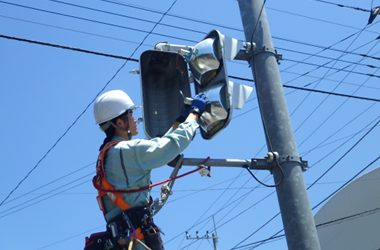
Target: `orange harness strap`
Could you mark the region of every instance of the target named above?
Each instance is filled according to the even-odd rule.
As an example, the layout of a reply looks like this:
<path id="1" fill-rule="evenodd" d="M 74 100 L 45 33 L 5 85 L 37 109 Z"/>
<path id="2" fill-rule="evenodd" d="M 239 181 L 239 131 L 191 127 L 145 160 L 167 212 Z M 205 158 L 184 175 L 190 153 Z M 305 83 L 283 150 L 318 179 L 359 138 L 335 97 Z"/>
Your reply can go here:
<path id="1" fill-rule="evenodd" d="M 102 211 L 104 216 L 106 213 L 103 203 L 102 198 L 103 196 L 107 195 L 114 205 L 120 207 L 121 210 L 124 211 L 131 208 L 129 204 L 125 202 L 122 196 L 107 180 L 105 175 L 104 162 L 104 157 L 107 150 L 121 141 L 114 141 L 109 143 L 101 150 L 97 160 L 96 175 L 93 179 L 93 183 L 94 187 L 98 190 L 98 196 L 96 197 L 99 205 L 100 210 Z M 137 239 L 143 240 L 145 238 L 141 232 L 141 228 L 137 228 L 136 233 Z M 108 192 L 102 191 L 100 190 L 108 190 Z"/>
<path id="2" fill-rule="evenodd" d="M 101 150 L 97 160 L 96 175 L 93 180 L 95 186 L 98 190 L 98 194 L 97 198 L 100 209 L 103 213 L 105 216 L 106 212 L 103 205 L 102 198 L 105 195 L 107 195 L 114 205 L 120 207 L 123 211 L 132 207 L 127 203 L 124 200 L 120 193 L 117 192 L 114 188 L 107 180 L 105 175 L 104 162 L 104 158 L 106 151 L 112 147 L 113 146 L 120 142 L 121 141 L 114 141 L 110 143 L 109 143 Z M 100 190 L 108 190 L 112 192 L 105 192 Z"/>

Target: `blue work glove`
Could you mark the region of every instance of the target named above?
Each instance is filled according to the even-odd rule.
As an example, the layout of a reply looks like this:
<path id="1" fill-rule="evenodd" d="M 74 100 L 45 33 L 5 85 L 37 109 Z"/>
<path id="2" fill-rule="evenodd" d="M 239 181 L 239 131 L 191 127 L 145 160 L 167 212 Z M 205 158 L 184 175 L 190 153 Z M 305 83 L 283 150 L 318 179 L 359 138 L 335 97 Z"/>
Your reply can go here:
<path id="1" fill-rule="evenodd" d="M 199 117 L 202 114 L 205 109 L 206 106 L 209 101 L 207 97 L 206 97 L 204 93 L 199 93 L 194 97 L 192 102 L 191 111 L 189 112 L 193 112 L 198 113 Z"/>

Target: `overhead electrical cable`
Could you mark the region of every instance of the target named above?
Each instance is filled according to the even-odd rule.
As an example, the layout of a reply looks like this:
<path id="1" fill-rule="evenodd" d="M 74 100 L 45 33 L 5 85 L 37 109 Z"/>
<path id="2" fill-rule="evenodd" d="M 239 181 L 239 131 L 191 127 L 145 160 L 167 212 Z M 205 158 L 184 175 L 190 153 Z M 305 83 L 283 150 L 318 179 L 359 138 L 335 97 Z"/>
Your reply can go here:
<path id="1" fill-rule="evenodd" d="M 340 187 L 316 205 L 311 209 L 313 210 L 318 207 L 326 201 L 333 196 L 350 183 L 358 176 L 367 169 L 380 159 L 380 156 L 379 156 L 376 158 L 366 166 L 362 169 L 350 179 Z"/>
<path id="2" fill-rule="evenodd" d="M 150 34 L 154 35 L 167 37 L 191 42 L 193 43 L 197 43 L 197 41 L 191 40 L 186 39 L 178 37 L 168 35 L 157 33 L 150 31 L 146 31 L 141 29 L 133 28 L 116 24 L 109 23 L 90 19 L 61 13 L 52 11 L 45 10 L 37 8 L 8 2 L 0 0 L 0 3 L 3 3 L 20 7 L 48 13 L 76 19 L 84 21 L 87 21 L 95 23 L 114 27 L 131 30 L 133 31 L 140 32 L 150 35 Z"/>
<path id="3" fill-rule="evenodd" d="M 213 26 L 217 26 L 219 27 L 237 31 L 242 31 L 242 29 L 240 29 L 230 26 L 223 25 L 221 24 L 208 22 L 203 20 L 199 20 L 194 18 L 170 13 L 168 13 L 165 15 L 172 17 L 179 18 L 185 20 L 196 22 Z M 122 6 L 139 9 L 141 10 L 162 14 L 163 11 L 159 10 L 155 10 L 153 9 L 140 6 L 122 2 L 123 1 L 117 1 L 103 0 L 99 0 L 101 1 L 110 3 Z"/>
<path id="4" fill-rule="evenodd" d="M 81 52 L 98 55 L 115 58 L 118 59 L 123 59 L 131 61 L 138 62 L 138 59 L 133 58 L 114 55 L 103 53 L 92 51 L 76 48 L 65 46 L 37 41 L 22 38 L 14 37 L 3 35 L 0 34 L 0 37 L 3 38 L 21 41 L 26 42 L 33 43 L 41 45 L 56 47 L 58 48 L 71 50 Z M 351 95 L 349 95 L 319 90 L 306 88 L 288 85 L 283 85 L 283 87 L 288 88 L 307 91 L 339 96 L 365 100 L 370 101 L 375 101 L 379 103 L 380 99 L 369 98 Z M 234 79 L 245 81 L 254 82 L 254 80 L 246 78 L 239 77 L 233 76 L 230 75 L 229 78 Z M 365 75 L 372 77 L 374 76 L 366 74 Z"/>
<path id="5" fill-rule="evenodd" d="M 302 87 L 293 86 L 289 85 L 283 85 L 283 87 L 288 88 L 307 91 L 312 92 L 320 93 L 324 94 L 333 95 L 344 97 L 347 97 L 355 99 L 359 99 L 363 100 L 379 102 L 380 100 L 380 99 L 371 98 L 356 96 L 352 95 L 348 95 L 334 92 L 326 91 L 319 90 L 306 88 Z M 231 76 L 229 76 L 229 78 L 241 80 L 243 81 L 254 82 L 254 80 L 246 78 Z"/>
<path id="6" fill-rule="evenodd" d="M 114 40 L 119 41 L 136 44 L 139 44 L 139 42 L 137 42 L 129 40 L 122 39 L 114 37 L 107 36 L 93 33 L 71 29 L 53 25 L 36 22 L 28 20 L 11 17 L 2 15 L 0 15 L 0 17 L 11 19 L 24 22 L 35 24 L 39 25 L 53 28 L 58 29 L 74 32 L 87 35 Z M 144 45 L 142 46 L 152 47 L 155 45 L 142 44 Z M 104 54 L 107 56 L 108 56 L 108 54 Z"/>
<path id="7" fill-rule="evenodd" d="M 16 6 L 18 7 L 27 8 L 38 11 L 47 12 L 47 13 L 59 15 L 71 18 L 78 19 L 85 21 L 88 21 L 100 24 L 112 26 L 131 30 L 139 32 L 147 33 L 149 32 L 139 29 L 108 23 L 103 22 L 84 18 L 70 15 L 52 11 L 45 10 L 28 6 L 17 4 L 11 3 L 4 1 L 0 0 L 0 3 L 3 3 Z M 326 47 L 322 46 L 294 40 L 290 39 L 273 36 L 273 39 L 277 39 L 305 45 L 317 47 L 335 51 L 341 52 L 341 50 L 330 47 Z M 199 22 L 204 24 L 213 25 L 224 28 L 239 31 L 243 31 L 242 29 L 234 28 L 235 27 L 224 26 L 220 24 L 214 23 L 208 23 L 208 22 L 190 18 L 188 19 L 195 22 Z M 187 39 L 181 37 L 177 37 L 158 33 L 152 33 L 150 34 L 161 36 L 182 40 L 194 43 L 198 43 L 198 41 Z M 380 57 L 372 57 L 364 54 L 352 53 L 352 54 L 360 56 L 372 58 L 380 61 Z M 171 15 L 174 17 L 183 18 L 181 19 L 187 18 L 181 16 L 175 15 Z M 197 32 L 199 33 L 208 34 L 205 32 Z M 182 27 L 177 27 L 180 29 L 185 29 Z M 111 2 L 106 0 L 100 0 L 102 1 Z M 351 52 L 346 52 L 347 54 L 351 54 Z M 161 13 L 161 11 L 157 11 L 157 13 Z M 129 4 L 128 7 L 132 7 Z M 111 3 L 120 4 L 113 2 Z M 147 19 L 146 21 L 150 22 Z M 178 26 L 173 26 L 176 27 Z M 194 30 L 189 30 L 192 31 Z"/>
<path id="8" fill-rule="evenodd" d="M 312 72 L 315 71 L 320 68 L 319 64 L 316 68 L 298 76 L 298 77 L 292 79 L 285 83 L 285 84 L 289 82 L 294 81 L 306 75 L 308 75 Z M 330 48 L 337 45 L 338 44 L 343 42 L 354 36 L 354 35 L 358 33 L 358 32 L 355 33 L 350 35 L 327 47 Z M 303 60 L 304 61 L 313 57 L 325 51 L 326 49 L 327 48 L 322 48 L 321 51 L 318 52 L 313 55 L 311 55 Z M 323 77 L 318 79 L 321 81 L 323 79 L 327 79 L 327 76 L 330 76 L 338 72 L 340 71 L 338 71 L 331 74 L 323 76 Z M 290 115 L 291 116 L 294 114 L 303 102 L 303 100 L 293 111 Z M 296 63 L 291 66 L 288 67 L 284 70 L 286 70 L 293 67 L 299 63 Z M 341 56 L 343 57 L 344 56 L 348 54 L 346 53 L 345 53 Z M 371 42 L 371 41 L 367 43 L 367 44 Z M 355 51 L 356 49 L 352 50 Z M 340 59 L 339 57 L 338 60 Z M 318 82 L 317 80 L 316 82 Z"/>
<path id="9" fill-rule="evenodd" d="M 220 227 L 220 221 L 221 221 L 228 216 L 226 215 L 231 215 L 232 210 L 233 211 L 236 211 L 236 207 L 241 203 L 238 203 L 228 211 L 226 211 L 225 215 L 218 219 L 215 224 L 219 227 Z M 245 185 L 252 180 L 251 179 L 250 177 L 243 185 L 239 187 L 235 193 L 230 196 L 231 197 L 236 197 L 241 190 L 244 189 Z M 248 196 L 249 195 L 258 188 L 262 187 L 260 186 L 262 185 L 258 184 L 253 188 L 248 188 L 251 189 L 251 192 L 247 193 L 246 194 L 242 199 L 246 199 Z M 221 209 L 220 209 L 217 211 L 209 217 L 209 220 L 211 220 L 215 215 L 219 213 Z M 228 200 L 220 207 L 224 208 L 229 203 L 230 199 L 226 199 Z M 211 228 L 207 231 L 210 232 L 214 232 L 214 230 L 215 229 Z M 223 224 L 223 225 L 236 218 L 234 215 L 234 218 L 230 220 Z M 243 169 L 241 173 L 244 171 Z M 201 230 L 203 228 L 202 226 Z"/>
<path id="10" fill-rule="evenodd" d="M 131 61 L 138 62 L 138 60 L 133 58 L 120 56 L 108 54 L 92 51 L 76 48 L 65 46 L 54 44 L 37 41 L 21 38 L 14 37 L 3 35 L 0 34 L 0 37 L 3 38 L 14 40 L 31 43 L 42 45 L 59 48 L 64 49 L 66 49 L 81 52 L 98 55 L 108 57 L 126 60 Z"/>
<path id="11" fill-rule="evenodd" d="M 32 190 L 26 193 L 21 196 L 15 198 L 7 201 L 6 203 L 5 201 L 3 205 L 7 204 L 20 198 L 35 192 L 35 191 L 39 190 L 59 181 L 76 173 L 84 169 L 90 167 L 88 166 L 92 166 L 96 163 L 94 162 L 89 164 L 74 171 L 70 172 L 70 173 L 56 179 L 39 187 Z"/>
<path id="12" fill-rule="evenodd" d="M 301 17 L 307 19 L 316 20 L 314 21 L 324 22 L 326 23 L 335 25 L 348 28 L 359 30 L 362 29 L 356 27 L 343 24 L 333 22 L 326 20 L 321 19 L 312 17 L 309 15 L 303 15 L 287 11 L 281 10 L 283 9 L 279 9 L 268 7 L 265 8 L 268 9 L 284 13 L 292 15 Z M 377 34 L 379 33 L 375 31 L 365 30 L 368 32 L 375 33 L 373 34 Z M 308 14 L 310 14 L 309 12 Z"/>
<path id="13" fill-rule="evenodd" d="M 324 103 L 327 99 L 329 96 L 328 94 L 328 96 L 324 98 L 316 108 L 312 111 L 310 113 L 304 120 L 294 131 L 295 132 L 305 124 L 305 122 L 309 120 L 309 119 L 320 106 L 321 108 L 322 103 Z M 347 51 L 358 38 L 366 27 L 364 27 L 361 32 L 360 31 L 347 47 L 345 51 Z M 327 76 L 327 75 L 337 62 L 336 60 L 331 67 L 326 71 L 322 78 L 314 87 L 314 89 L 319 85 L 323 78 Z M 310 96 L 311 92 L 309 92 L 307 96 L 302 100 L 298 106 L 305 102 L 306 99 Z M 339 83 L 334 87 L 333 91 L 341 84 Z M 341 58 L 345 53 L 346 52 L 342 52 L 342 54 L 337 58 Z"/>
<path id="14" fill-rule="evenodd" d="M 35 201 L 35 202 L 25 206 L 19 207 L 21 206 L 17 206 L 18 209 L 16 210 L 14 210 L 4 215 L 0 216 L 0 219 L 15 213 L 24 209 L 29 208 L 29 207 L 39 203 L 45 200 L 49 199 L 65 192 L 74 188 L 76 188 L 81 185 L 87 184 L 92 180 L 90 179 L 87 180 L 76 185 L 59 192 L 45 198 L 41 200 Z M 0 214 L 4 213 L 9 210 L 9 209 L 0 213 Z M 34 200 L 36 199 L 31 199 Z M 44 193 L 43 195 L 45 195 Z"/>
<path id="15" fill-rule="evenodd" d="M 23 201 L 22 204 L 23 205 L 24 205 L 30 202 L 34 201 L 39 198 L 49 194 L 60 189 L 76 182 L 83 179 L 89 176 L 94 174 L 92 173 L 90 173 L 67 183 L 59 187 L 49 191 L 42 194 L 37 197 L 33 197 L 33 198 L 27 201 Z M 20 205 L 19 204 L 7 209 L 0 212 L 0 215 L 9 211 L 20 207 Z M 51 196 L 42 200 L 41 201 L 54 197 L 57 194 L 55 194 Z M 26 205 L 28 206 L 24 206 L 24 208 L 27 208 L 31 206 L 32 205 Z M 38 201 L 32 204 L 33 205 L 39 203 L 40 201 Z M 85 180 L 87 181 L 80 184 L 81 185 L 85 183 L 90 180 Z M 19 209 L 15 211 L 19 211 L 23 209 Z M 13 212 L 8 214 L 6 215 L 13 214 Z M 70 189 L 65 189 L 68 190 L 73 188 L 68 188 Z M 46 185 L 42 186 L 45 187 Z M 75 187 L 79 186 L 77 185 Z M 28 194 L 31 192 L 27 193 Z M 60 193 L 62 193 L 61 191 Z M 14 198 L 13 200 L 15 200 Z M 0 218 L 2 218 L 1 216 Z"/>
<path id="16" fill-rule="evenodd" d="M 327 144 L 323 144 L 325 143 L 331 138 L 335 136 L 342 130 L 350 124 L 356 120 L 361 116 L 367 112 L 373 107 L 377 104 L 375 103 L 373 103 L 363 111 L 361 112 L 349 121 L 348 122 L 344 124 L 335 131 L 331 133 L 331 135 L 327 137 L 313 148 L 299 155 L 303 155 L 301 156 L 304 157 L 311 152 L 316 149 Z M 362 129 L 354 134 L 349 136 L 348 137 L 352 138 L 358 134 L 364 131 L 364 129 Z M 374 119 L 377 120 L 377 119 L 378 118 Z M 340 140 L 342 140 L 341 138 Z"/>
<path id="17" fill-rule="evenodd" d="M 299 149 L 307 139 L 308 139 L 325 124 L 327 120 L 331 118 L 349 99 L 347 98 L 337 107 L 336 107 L 334 111 L 330 113 L 330 115 L 315 128 L 298 146 Z M 358 86 L 355 91 L 352 92 L 352 94 L 354 94 L 370 79 L 368 78 L 360 85 L 362 86 Z M 341 81 L 335 88 L 334 86 L 333 92 L 339 85 L 340 87 L 341 82 L 346 79 L 351 72 L 349 72 Z M 321 102 L 317 108 L 319 108 L 325 100 L 330 96 L 328 94 L 323 101 L 323 102 Z M 371 51 L 380 41 L 379 39 L 378 42 L 369 50 Z M 376 72 L 379 70 L 377 69 L 375 72 Z M 355 65 L 354 68 L 356 67 Z"/>
<path id="18" fill-rule="evenodd" d="M 328 199 L 338 192 L 349 183 L 354 179 L 360 174 L 373 164 L 378 160 L 380 159 L 380 156 L 378 157 L 368 165 L 361 170 L 356 174 L 349 180 L 343 184 L 343 185 L 328 196 L 315 206 L 311 209 L 313 210 L 319 206 L 323 203 Z M 339 162 L 355 147 L 359 144 L 362 139 L 363 139 L 379 124 L 380 120 L 356 143 L 336 162 L 326 171 L 312 184 L 307 188 L 309 189 L 312 187 L 328 172 Z M 268 240 L 275 236 L 279 233 L 283 231 L 283 229 L 279 231 L 270 238 L 268 238 Z M 277 213 L 272 219 L 278 216 L 281 213 Z M 249 236 L 253 236 L 253 234 Z"/>
<path id="19" fill-rule="evenodd" d="M 303 52 L 299 50 L 294 50 L 283 48 L 277 46 L 276 49 L 280 49 L 282 50 L 291 52 L 305 55 L 309 55 L 310 57 L 308 58 L 314 57 L 326 59 L 332 60 L 330 61 L 337 60 L 331 57 L 323 56 L 317 54 L 313 54 L 305 52 Z M 353 64 L 360 66 L 372 68 L 379 68 L 378 66 L 367 64 L 363 64 L 359 62 L 353 62 L 345 60 L 339 59 L 337 61 L 346 63 Z M 374 40 L 367 43 L 368 44 L 374 41 Z M 361 47 L 365 46 L 366 45 L 362 45 Z"/>
<path id="20" fill-rule="evenodd" d="M 84 6 L 70 3 L 56 0 L 47 0 L 50 1 L 55 2 L 80 8 L 94 11 L 112 15 L 126 18 L 149 23 L 154 24 L 157 22 L 145 19 L 139 18 L 134 17 L 116 13 L 102 10 Z M 206 34 L 205 33 L 200 31 L 183 27 L 176 26 L 163 23 L 158 24 L 161 26 L 163 26 L 178 29 L 189 31 L 202 34 Z"/>
<path id="21" fill-rule="evenodd" d="M 380 212 L 380 208 L 377 208 L 373 209 L 362 212 L 347 216 L 337 219 L 322 223 L 316 225 L 316 228 L 320 228 L 333 225 L 336 224 L 342 223 L 342 221 L 349 220 L 353 219 L 359 216 L 361 216 L 361 217 Z M 271 241 L 276 239 L 285 237 L 285 234 L 280 234 L 282 235 L 272 236 L 266 239 L 254 242 L 235 248 L 236 249 L 252 249 L 249 247 L 253 247 L 253 245 L 255 245 L 265 243 L 271 243 Z M 282 229 L 281 232 L 283 231 Z"/>
<path id="22" fill-rule="evenodd" d="M 39 164 L 50 152 L 58 143 L 68 132 L 76 123 L 88 109 L 96 99 L 105 89 L 109 84 L 124 67 L 129 60 L 126 60 L 122 65 L 110 79 L 102 88 L 96 95 L 94 98 L 87 106 L 84 110 L 68 128 L 63 134 L 46 153 L 29 172 L 6 197 L 0 204 L 0 207 L 11 195 L 21 184 L 25 179 L 27 179 L 30 174 L 36 169 Z M 154 26 L 149 33 L 145 36 L 141 42 L 135 49 L 132 53 L 130 57 L 132 57 L 145 41 L 147 38 L 153 31 L 156 27 L 162 20 L 165 16 L 165 14 L 163 14 L 161 18 L 159 20 Z M 167 11 L 166 14 L 172 8 L 177 1 L 178 0 L 174 0 L 174 1 Z"/>
<path id="23" fill-rule="evenodd" d="M 223 196 L 228 188 L 241 176 L 244 170 L 242 171 L 231 181 L 226 189 L 226 190 L 223 191 L 214 201 L 206 210 L 205 208 L 205 211 L 198 219 L 194 224 L 195 224 L 200 220 L 201 220 L 206 213 L 213 207 L 214 207 L 215 203 Z M 192 226 L 191 228 L 193 228 Z"/>
<path id="24" fill-rule="evenodd" d="M 249 211 L 250 210 L 246 209 L 241 213 L 238 213 L 238 216 L 236 216 L 232 215 L 233 218 L 230 219 L 222 223 L 221 222 L 222 220 L 226 218 L 227 215 L 231 215 L 231 213 L 232 211 L 236 211 L 236 209 L 239 204 L 234 205 L 236 206 L 230 207 L 232 208 L 228 211 L 226 211 L 226 215 L 219 219 L 216 224 L 218 227 L 218 228 L 223 226 L 232 221 L 236 219 L 235 218 L 241 215 L 247 211 Z M 269 198 L 274 192 L 269 193 L 267 196 L 256 202 L 249 208 L 256 206 L 267 198 Z M 257 184 L 251 191 L 251 193 L 246 193 L 246 196 L 245 194 L 244 198 L 245 200 L 248 196 L 249 195 L 258 188 L 262 187 L 262 185 L 261 184 Z M 264 182 L 268 180 L 270 175 L 269 175 L 264 178 Z M 221 209 L 220 209 L 213 215 L 215 215 L 220 212 Z M 223 207 L 227 205 L 228 200 L 225 205 L 221 206 Z M 209 231 L 212 231 L 212 229 L 209 229 Z M 248 179 L 247 183 L 249 181 Z M 236 193 L 237 195 L 237 192 Z"/>
<path id="25" fill-rule="evenodd" d="M 348 8 L 360 11 L 368 12 L 372 12 L 369 10 L 357 7 L 351 6 L 340 4 L 335 3 L 327 1 L 321 0 L 313 0 L 316 1 L 321 2 L 333 5 L 340 7 Z"/>
<path id="26" fill-rule="evenodd" d="M 94 228 L 80 233 L 61 240 L 50 244 L 48 245 L 46 245 L 35 250 L 37 250 L 44 249 L 48 247 L 50 247 L 59 243 L 61 243 L 65 241 L 81 235 L 86 234 L 90 232 L 94 232 L 96 229 L 96 231 L 100 229 L 100 228 L 104 228 L 104 226 L 100 226 L 95 228 Z"/>
<path id="27" fill-rule="evenodd" d="M 254 188 L 251 190 L 250 190 L 245 193 L 239 197 L 232 201 L 227 205 L 219 210 L 218 212 L 213 215 L 215 215 L 231 206 L 235 203 L 245 198 L 247 195 L 248 194 L 252 193 L 253 189 L 254 190 L 256 189 Z M 184 234 L 186 231 L 186 230 L 175 236 L 169 240 L 164 243 L 166 244 L 170 242 Z M 263 198 L 259 201 L 252 205 L 250 208 L 254 206 L 263 201 L 271 195 L 273 194 L 271 192 L 271 194 Z M 206 218 L 202 221 L 198 222 L 198 224 L 194 226 L 196 226 L 202 223 L 206 220 L 208 220 L 208 218 Z M 237 216 L 237 217 L 246 212 L 250 210 L 246 209 L 244 212 L 238 215 Z M 274 191 L 273 193 L 275 193 Z"/>
<path id="28" fill-rule="evenodd" d="M 282 73 L 285 73 L 297 75 L 301 77 L 305 77 L 317 79 L 314 81 L 316 82 L 321 79 L 322 79 L 322 77 L 312 75 L 308 74 L 306 75 L 301 73 L 289 71 L 281 70 Z M 345 81 L 341 82 L 346 85 L 359 86 L 359 84 L 351 82 Z M 324 77 L 323 80 L 337 83 L 335 82 L 340 82 L 340 80 L 338 80 Z M 380 87 L 370 86 L 364 86 L 361 88 L 368 88 L 374 90 L 380 90 Z M 304 85 L 304 87 L 311 85 L 313 82 Z M 332 75 L 332 74 L 329 74 L 328 77 Z M 334 74 L 336 73 L 332 73 Z"/>
<path id="29" fill-rule="evenodd" d="M 285 61 L 298 62 L 296 63 L 304 64 L 308 65 L 315 66 L 318 68 L 326 68 L 330 70 L 335 70 L 338 72 L 346 72 L 361 75 L 373 77 L 380 78 L 380 75 L 377 75 L 365 73 L 357 71 L 354 71 L 343 68 L 336 68 L 328 66 L 326 65 L 331 62 L 329 62 L 322 65 L 318 65 L 318 64 L 301 61 L 294 60 L 286 58 L 287 59 L 282 59 Z M 345 67 L 349 67 L 351 65 L 349 65 Z M 323 76 L 322 79 L 324 78 Z"/>
<path id="30" fill-rule="evenodd" d="M 325 50 L 329 50 L 337 52 L 341 52 L 344 56 L 344 54 L 349 54 L 359 56 L 376 60 L 380 60 L 380 57 L 376 57 L 365 54 L 352 52 L 334 48 L 330 46 L 327 47 L 319 45 L 309 43 L 301 41 L 298 41 L 290 39 L 273 36 L 273 39 L 277 39 L 279 40 L 286 41 L 299 44 L 305 45 L 313 47 L 320 48 Z M 360 31 L 362 32 L 356 32 L 355 34 L 363 32 L 364 30 Z"/>
<path id="31" fill-rule="evenodd" d="M 205 211 L 198 219 L 194 224 L 193 222 L 193 226 L 192 226 L 185 231 L 189 231 L 197 225 L 200 223 L 198 223 L 207 212 L 208 211 L 212 208 L 215 204 L 225 193 L 227 189 L 223 192 L 217 197 L 214 201 Z M 242 174 L 244 170 L 243 170 L 232 180 L 227 188 L 229 188 Z M 178 247 L 178 248 L 180 247 L 184 239 L 183 238 Z M 250 193 L 254 190 L 252 190 L 248 193 Z M 224 207 L 225 207 L 225 205 L 221 206 Z M 236 196 L 231 196 L 234 197 Z M 205 221 L 204 219 L 203 221 Z M 211 220 L 211 217 L 210 218 Z"/>
<path id="32" fill-rule="evenodd" d="M 345 157 L 363 140 L 368 134 L 372 132 L 373 128 L 374 130 L 380 122 L 380 120 L 378 120 L 372 127 L 372 128 L 363 135 L 354 145 L 339 158 L 332 166 L 328 169 L 318 178 L 306 189 L 309 189 L 315 185 L 315 183 L 316 183 L 321 179 L 333 168 Z"/>
<path id="33" fill-rule="evenodd" d="M 307 188 L 309 189 L 313 186 L 329 172 L 332 168 L 336 166 L 337 163 L 341 161 L 344 157 L 366 137 L 380 122 L 380 120 L 373 126 L 372 127 L 370 131 L 369 131 L 350 148 L 341 158 L 326 171 L 315 181 Z M 275 215 L 269 220 L 265 223 L 258 229 L 251 234 L 243 240 L 240 242 L 233 248 L 231 249 L 236 249 L 240 244 L 244 242 L 255 234 L 260 230 L 267 225 L 280 214 L 280 212 Z M 282 230 L 278 232 L 275 235 L 281 232 Z M 315 206 L 313 209 L 316 208 Z M 362 172 L 361 170 L 360 174 Z"/>

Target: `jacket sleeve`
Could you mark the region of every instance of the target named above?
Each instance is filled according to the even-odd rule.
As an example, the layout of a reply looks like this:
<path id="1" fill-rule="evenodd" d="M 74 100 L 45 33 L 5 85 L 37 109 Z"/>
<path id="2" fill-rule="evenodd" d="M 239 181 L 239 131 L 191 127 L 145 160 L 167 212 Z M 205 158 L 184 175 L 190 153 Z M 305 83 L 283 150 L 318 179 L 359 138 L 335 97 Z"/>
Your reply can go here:
<path id="1" fill-rule="evenodd" d="M 197 122 L 193 118 L 189 117 L 186 121 L 180 124 L 176 130 L 170 129 L 164 136 L 160 138 L 156 138 L 149 140 L 135 140 L 129 148 L 129 152 L 133 154 L 135 163 L 142 169 L 146 171 L 165 165 L 173 159 L 185 149 L 190 143 L 198 127 Z M 127 155 L 124 157 L 128 157 Z"/>

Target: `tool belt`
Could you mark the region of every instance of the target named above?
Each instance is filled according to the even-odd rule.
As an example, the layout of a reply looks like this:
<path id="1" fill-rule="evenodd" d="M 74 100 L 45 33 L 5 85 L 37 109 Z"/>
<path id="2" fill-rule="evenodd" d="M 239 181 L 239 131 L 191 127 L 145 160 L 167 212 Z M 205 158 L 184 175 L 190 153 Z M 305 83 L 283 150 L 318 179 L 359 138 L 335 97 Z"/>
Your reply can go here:
<path id="1" fill-rule="evenodd" d="M 121 213 L 108 221 L 107 226 L 107 231 L 113 244 L 116 245 L 124 244 L 125 240 L 129 242 L 132 237 L 140 238 L 136 234 L 136 230 L 141 229 L 145 243 L 150 249 L 155 250 L 164 250 L 164 249 L 160 234 L 160 230 L 154 223 L 148 207 L 141 206 L 139 207 L 134 207 L 126 210 Z"/>

